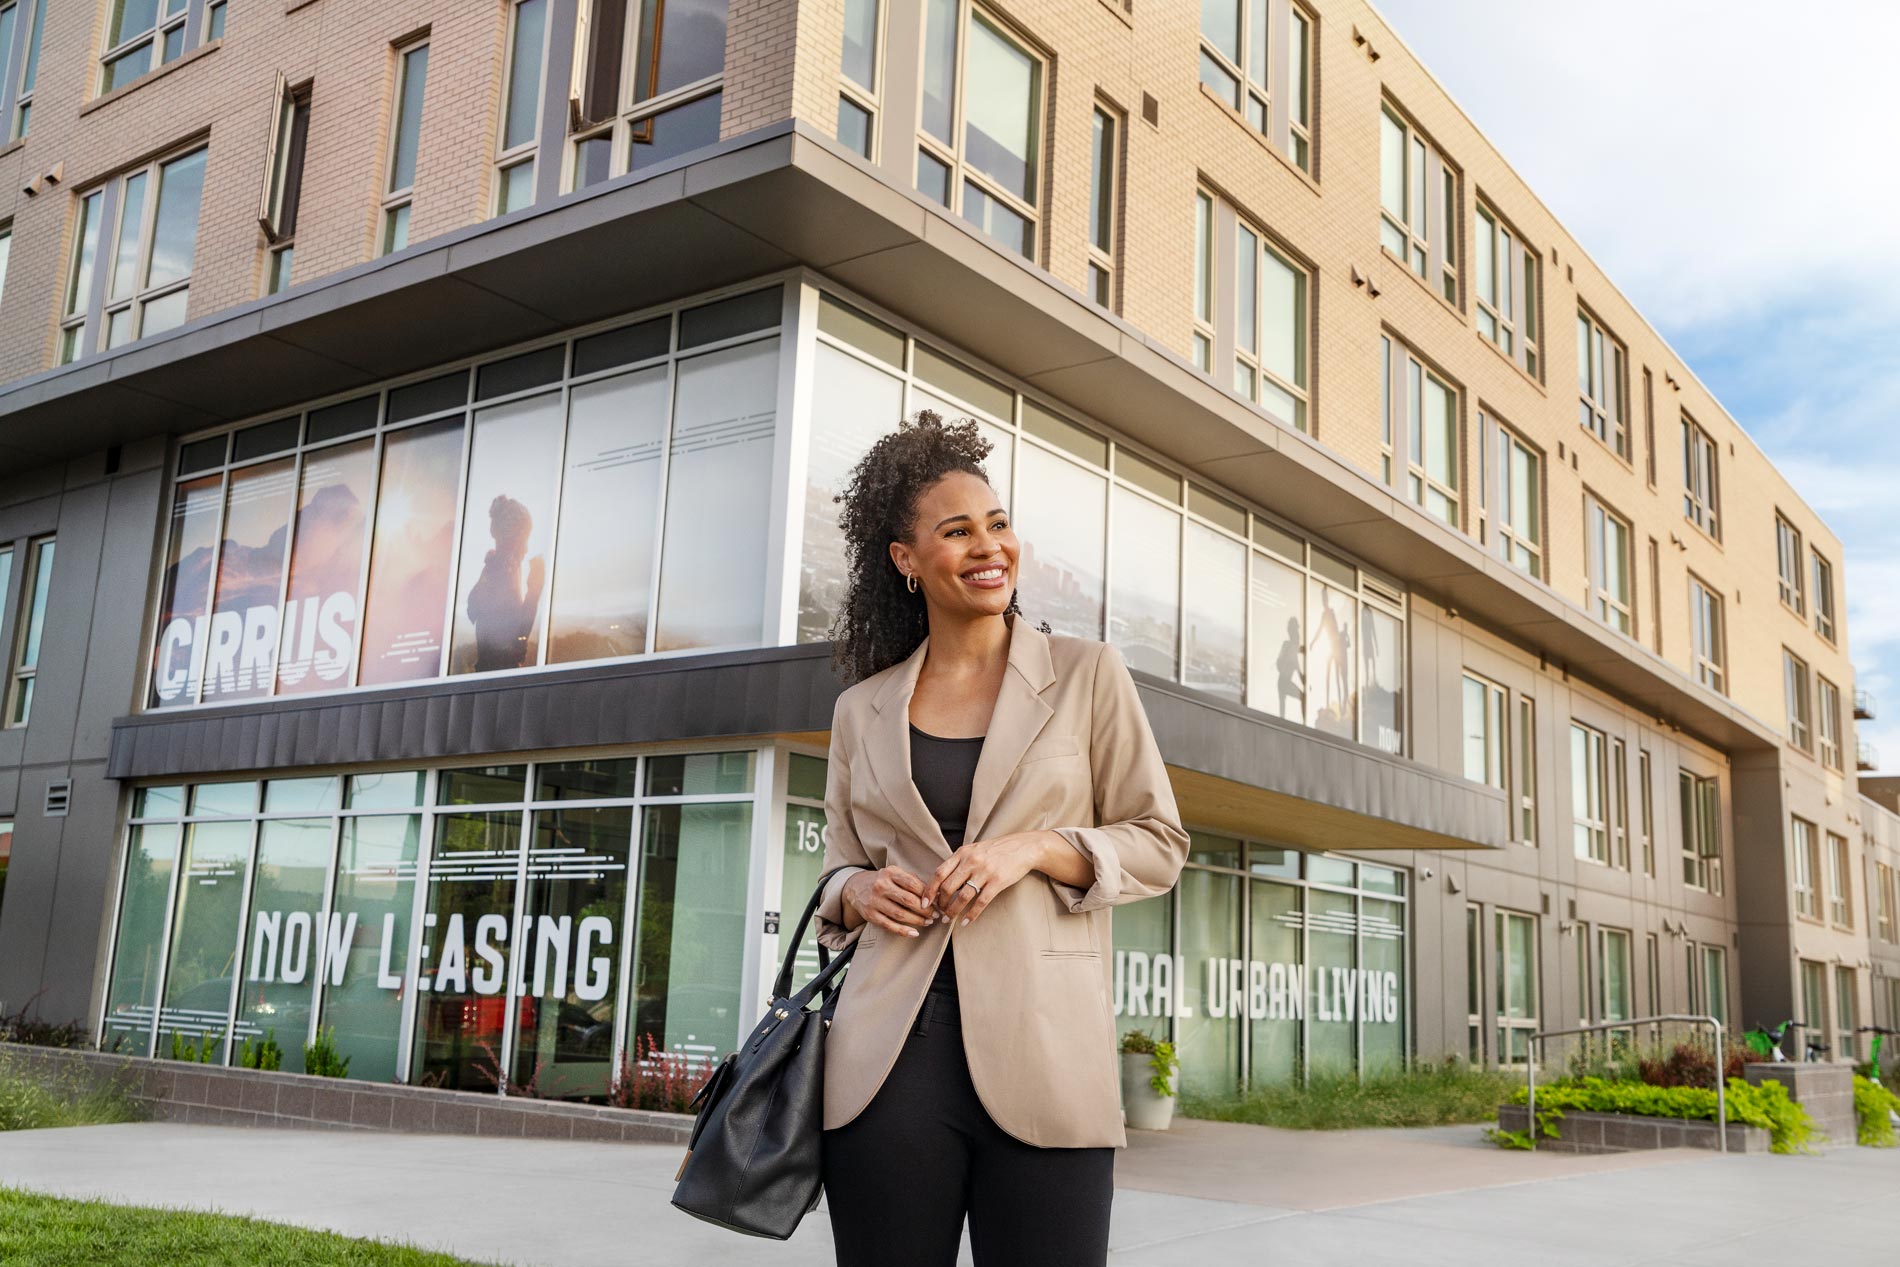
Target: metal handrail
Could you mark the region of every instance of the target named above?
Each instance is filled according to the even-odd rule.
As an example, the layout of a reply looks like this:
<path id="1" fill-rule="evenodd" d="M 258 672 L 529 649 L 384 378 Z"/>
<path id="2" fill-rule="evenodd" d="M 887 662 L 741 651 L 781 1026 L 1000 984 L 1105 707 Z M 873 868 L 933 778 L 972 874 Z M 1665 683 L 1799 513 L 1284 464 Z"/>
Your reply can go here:
<path id="1" fill-rule="evenodd" d="M 1526 1054 L 1527 1094 L 1531 1150 L 1536 1150 L 1538 1134 L 1536 1111 L 1536 1070 L 1540 1043 L 1546 1038 L 1612 1031 L 1633 1030 L 1639 1026 L 1671 1022 L 1710 1026 L 1713 1031 L 1716 1066 L 1717 1118 L 1719 1149 L 1723 1154 L 1728 1152 L 1725 1079 L 1723 1075 L 1725 1056 L 1722 1022 L 1710 1016 L 1671 1014 L 1596 1024 L 1577 1028 L 1536 1032 L 1529 1037 Z"/>

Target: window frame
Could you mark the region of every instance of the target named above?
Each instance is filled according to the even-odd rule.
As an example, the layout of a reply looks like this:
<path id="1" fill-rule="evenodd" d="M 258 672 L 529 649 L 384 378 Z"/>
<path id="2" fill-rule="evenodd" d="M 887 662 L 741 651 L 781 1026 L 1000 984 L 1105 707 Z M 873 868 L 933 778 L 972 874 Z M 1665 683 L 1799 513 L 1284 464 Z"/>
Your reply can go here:
<path id="1" fill-rule="evenodd" d="M 404 104 L 409 76 L 412 72 L 411 56 L 421 52 L 425 59 L 422 65 L 423 87 L 417 101 L 415 164 L 419 172 L 423 120 L 426 115 L 427 65 L 431 43 L 429 34 L 392 46 L 394 68 L 388 130 L 385 140 L 382 191 L 377 222 L 375 255 L 379 257 L 406 249 L 409 243 L 409 221 L 412 217 L 417 177 L 413 175 L 407 185 L 396 188 L 400 136 L 404 123 Z M 398 244 L 395 240 L 399 212 L 410 213 L 400 221 L 402 241 Z"/>
<path id="2" fill-rule="evenodd" d="M 876 163 L 881 147 L 883 115 L 881 97 L 884 76 L 883 54 L 889 5 L 887 0 L 867 0 L 874 5 L 871 74 L 873 82 L 869 85 L 861 84 L 846 71 L 844 65 L 844 52 L 841 41 L 838 82 L 840 122 L 847 106 L 861 110 L 867 118 L 865 149 L 859 156 Z M 834 133 L 841 136 L 844 129 L 839 125 Z"/>
<path id="3" fill-rule="evenodd" d="M 1832 564 L 1819 550 L 1810 547 L 1811 567 L 1813 578 L 1813 596 L 1814 626 L 1816 633 L 1831 645 L 1836 643 L 1836 615 Z"/>
<path id="4" fill-rule="evenodd" d="M 1235 379 L 1232 389 L 1256 407 L 1271 414 L 1269 404 L 1262 400 L 1270 383 L 1294 400 L 1293 418 L 1279 420 L 1302 432 L 1309 431 L 1312 342 L 1309 336 L 1314 279 L 1312 270 L 1302 263 L 1263 228 L 1233 208 L 1235 261 L 1233 318 Z M 1295 279 L 1292 325 L 1296 340 L 1295 367 L 1297 382 L 1291 383 L 1267 366 L 1264 351 L 1267 309 L 1267 254 L 1285 268 Z M 1241 257 L 1247 238 L 1253 238 L 1251 269 L 1253 288 L 1250 319 L 1253 347 L 1242 347 L 1240 313 L 1248 298 L 1241 294 L 1242 269 Z M 1216 225 L 1225 217 L 1216 209 Z"/>
<path id="5" fill-rule="evenodd" d="M 1517 836 L 1520 844 L 1533 848 L 1539 847 L 1538 826 L 1535 709 L 1535 703 L 1531 696 L 1520 694 L 1516 697 L 1516 741 L 1513 745 L 1512 793 L 1518 812 L 1516 816 Z"/>
<path id="6" fill-rule="evenodd" d="M 1821 922 L 1821 897 L 1819 887 L 1822 864 L 1819 841 L 1819 827 L 1798 815 L 1791 815 L 1790 841 L 1793 852 L 1793 865 L 1791 873 L 1791 889 L 1796 917 L 1817 923 Z"/>
<path id="7" fill-rule="evenodd" d="M 1571 800 L 1574 854 L 1578 860 L 1608 867 L 1612 865 L 1610 830 L 1609 736 L 1602 730 L 1572 717 L 1571 722 Z M 1583 778 L 1581 787 L 1577 778 L 1579 754 L 1583 761 Z"/>
<path id="8" fill-rule="evenodd" d="M 1721 542 L 1719 450 L 1712 436 L 1684 411 L 1681 415 L 1684 480 L 1684 518 L 1714 541 Z"/>
<path id="9" fill-rule="evenodd" d="M 1784 646 L 1784 702 L 1787 718 L 1786 738 L 1792 746 L 1809 755 L 1814 754 L 1814 737 L 1811 671 L 1806 661 Z"/>
<path id="10" fill-rule="evenodd" d="M 1539 920 L 1538 915 L 1497 907 L 1493 914 L 1493 959 L 1496 964 L 1495 1003 L 1496 1056 L 1499 1068 L 1521 1068 L 1525 1062 L 1506 1059 L 1510 1046 L 1506 1037 L 1512 1030 L 1526 1033 L 1525 1050 L 1529 1051 L 1529 1036 L 1540 1028 L 1542 994 L 1541 990 Z M 1525 977 L 1530 984 L 1531 1011 L 1528 1016 L 1512 1016 L 1508 1001 L 1510 943 L 1510 924 L 1520 920 L 1528 926 L 1530 936 L 1524 939 L 1528 952 Z"/>
<path id="11" fill-rule="evenodd" d="M 1801 531 L 1777 510 L 1775 514 L 1779 598 L 1782 604 L 1798 616 L 1806 617 L 1806 594 L 1803 564 L 1803 543 Z"/>
<path id="12" fill-rule="evenodd" d="M 1852 863 L 1847 837 L 1829 830 L 1826 834 L 1824 855 L 1826 871 L 1828 922 L 1832 925 L 1850 931 L 1854 929 Z"/>
<path id="13" fill-rule="evenodd" d="M 12 10 L 13 28 L 10 39 L 0 49 L 0 117 L 4 117 L 4 126 L 0 128 L 0 144 L 21 140 L 28 136 L 37 76 L 39 50 L 45 10 L 50 0 L 10 0 L 0 6 L 0 12 Z"/>
<path id="14" fill-rule="evenodd" d="M 1287 162 L 1311 178 L 1313 171 L 1313 142 L 1312 99 L 1318 19 L 1300 0 L 1232 0 L 1237 59 L 1218 47 L 1205 26 L 1206 10 L 1203 6 L 1199 37 L 1198 82 L 1210 95 Z M 1296 84 L 1292 68 L 1296 23 L 1303 24 L 1303 37 L 1298 41 L 1300 69 Z M 1267 64 L 1255 75 L 1257 57 Z M 1256 26 L 1263 22 L 1267 30 L 1257 35 Z M 1212 82 L 1210 72 L 1224 83 Z"/>
<path id="15" fill-rule="evenodd" d="M 1490 545 L 1492 553 L 1519 571 L 1547 584 L 1544 551 L 1548 499 L 1545 478 L 1546 465 L 1544 452 L 1480 404 L 1480 541 Z M 1517 522 L 1512 471 L 1520 452 L 1530 467 L 1531 508 L 1528 538 Z M 1516 556 L 1520 551 L 1528 563 Z"/>
<path id="16" fill-rule="evenodd" d="M 1093 101 L 1091 120 L 1090 228 L 1087 240 L 1086 293 L 1095 304 L 1111 312 L 1120 311 L 1119 272 L 1120 242 L 1122 224 L 1123 152 L 1128 117 L 1099 95 Z M 1108 169 L 1105 175 L 1100 169 L 1105 157 Z M 1106 143 L 1101 135 L 1107 130 Z"/>
<path id="17" fill-rule="evenodd" d="M 1468 507 L 1464 491 L 1466 392 L 1448 375 L 1442 373 L 1418 351 L 1389 330 L 1382 330 L 1381 419 L 1382 474 L 1396 495 L 1456 531 L 1464 532 Z M 1416 449 L 1424 447 L 1425 400 L 1427 381 L 1436 383 L 1447 395 L 1452 414 L 1452 433 L 1448 442 L 1451 485 L 1438 481 L 1421 463 Z M 1449 517 L 1429 505 L 1433 492 L 1446 501 L 1451 513 Z M 1415 419 L 1419 435 L 1413 436 Z"/>
<path id="18" fill-rule="evenodd" d="M 529 198 L 524 207 L 534 205 L 536 188 L 539 182 L 542 117 L 545 112 L 553 0 L 509 0 L 505 26 L 502 69 L 494 138 L 495 156 L 492 166 L 489 214 L 496 217 L 510 212 L 504 203 L 511 172 L 524 166 L 528 168 Z M 516 77 L 521 12 L 528 3 L 541 3 L 540 64 L 536 72 L 533 115 L 528 131 L 528 140 L 507 146 L 510 100 Z"/>
<path id="19" fill-rule="evenodd" d="M 272 126 L 266 156 L 266 176 L 257 219 L 266 244 L 265 295 L 277 293 L 290 285 L 290 273 L 294 265 L 294 251 L 313 90 L 312 82 L 293 87 L 279 71 L 274 99 Z"/>
<path id="20" fill-rule="evenodd" d="M 976 184 L 982 194 L 1025 220 L 1027 241 L 1021 257 L 1039 265 L 1047 258 L 1047 213 L 1043 207 L 1049 175 L 1050 151 L 1047 123 L 1052 57 L 1013 24 L 974 0 L 946 0 L 957 5 L 958 16 L 953 57 L 953 95 L 950 123 L 952 141 L 948 144 L 925 129 L 921 116 L 913 140 L 912 188 L 933 202 L 920 183 L 925 156 L 946 167 L 949 201 L 938 205 L 993 240 L 1002 243 L 966 213 L 967 184 Z M 1032 124 L 1031 184 L 1037 194 L 1037 203 L 1028 203 L 967 162 L 967 81 L 970 27 L 977 21 L 1032 62 L 1031 97 L 1027 112 Z M 925 76 L 918 75 L 918 91 L 921 97 Z"/>
<path id="21" fill-rule="evenodd" d="M 1638 638 L 1634 575 L 1634 529 L 1630 520 L 1616 511 L 1594 493 L 1585 489 L 1586 609 L 1596 620 L 1632 639 Z M 1609 551 L 1610 527 L 1613 523 L 1621 528 L 1623 592 L 1619 595 L 1608 590 L 1607 558 Z"/>
<path id="22" fill-rule="evenodd" d="M 1459 261 L 1457 257 L 1458 226 L 1462 205 L 1459 170 L 1391 97 L 1380 98 L 1381 173 L 1383 178 L 1388 123 L 1397 129 L 1401 147 L 1403 208 L 1386 205 L 1382 179 L 1380 205 L 1380 248 L 1453 310 L 1461 310 Z M 1423 202 L 1423 210 L 1415 213 L 1415 204 Z"/>
<path id="23" fill-rule="evenodd" d="M 1825 767 L 1839 771 L 1843 769 L 1843 716 L 1841 706 L 1841 693 L 1839 687 L 1817 672 L 1815 698 L 1816 729 L 1819 759 Z"/>
<path id="24" fill-rule="evenodd" d="M 1579 302 L 1577 315 L 1579 372 L 1580 426 L 1628 465 L 1632 461 L 1629 410 L 1629 360 L 1627 348 L 1589 308 Z M 1610 389 L 1608 396 L 1602 393 L 1606 384 Z"/>
<path id="25" fill-rule="evenodd" d="M 1651 877 L 1656 876 L 1653 759 L 1649 749 L 1638 747 L 1638 776 L 1637 783 L 1638 811 L 1637 820 L 1644 874 Z"/>
<path id="26" fill-rule="evenodd" d="M 1215 225 L 1215 196 L 1204 187 L 1196 189 L 1192 238 L 1194 253 L 1194 273 L 1191 354 L 1192 363 L 1203 373 L 1211 375 L 1217 336 L 1215 324 L 1215 260 L 1216 248 Z"/>
<path id="27" fill-rule="evenodd" d="M 1472 737 L 1472 721 L 1470 688 L 1475 687 L 1481 694 L 1480 719 L 1483 724 L 1482 737 L 1485 768 L 1474 777 L 1471 768 L 1469 750 L 1462 753 L 1462 774 L 1468 780 L 1506 791 L 1509 781 L 1510 746 L 1509 692 L 1505 687 L 1467 668 L 1461 674 L 1461 712 L 1464 740 Z"/>
<path id="28" fill-rule="evenodd" d="M 1687 574 L 1690 610 L 1691 642 L 1691 662 L 1697 681 L 1722 694 L 1726 694 L 1726 618 L 1723 595 L 1692 571 Z"/>
<path id="29" fill-rule="evenodd" d="M 100 28 L 101 48 L 94 64 L 95 97 L 117 92 L 171 65 L 198 49 L 221 40 L 227 0 L 155 0 L 152 25 L 111 44 L 111 7 L 109 3 Z M 137 54 L 143 45 L 151 49 L 143 69 L 118 82 L 113 82 L 115 65 Z M 42 6 L 51 0 L 39 0 Z"/>
<path id="30" fill-rule="evenodd" d="M 51 589 L 53 568 L 57 565 L 56 534 L 46 534 L 29 539 L 25 549 L 25 563 L 20 582 L 20 600 L 13 631 L 13 644 L 7 657 L 7 680 L 4 717 L 0 721 L 0 729 L 22 729 L 30 724 L 32 700 L 35 694 Z M 0 607 L 4 607 L 7 595 L 0 591 Z M 36 626 L 41 645 L 36 648 Z"/>
<path id="31" fill-rule="evenodd" d="M 1539 306 L 1541 254 L 1531 248 L 1524 238 L 1480 193 L 1477 199 L 1472 258 L 1474 327 L 1482 338 L 1536 382 L 1543 382 L 1543 367 L 1540 310 Z M 1490 261 L 1491 291 L 1502 293 L 1498 300 L 1486 296 L 1483 262 Z M 1500 288 L 1499 261 L 1508 260 L 1508 276 Z"/>
<path id="32" fill-rule="evenodd" d="M 1678 767 L 1679 808 L 1681 812 L 1683 879 L 1686 888 L 1719 897 L 1723 892 L 1723 872 L 1721 846 L 1721 802 L 1719 778 Z"/>
<path id="33" fill-rule="evenodd" d="M 113 317 L 131 312 L 133 334 L 116 346 L 126 347 L 146 337 L 146 312 L 153 303 L 188 291 L 197 275 L 196 245 L 202 224 L 205 180 L 201 173 L 199 195 L 192 222 L 192 268 L 182 276 L 155 285 L 135 279 L 131 292 L 117 298 L 110 297 L 128 208 L 125 190 L 135 181 L 141 181 L 135 253 L 130 262 L 134 279 L 149 278 L 165 174 L 173 167 L 202 154 L 208 170 L 210 144 L 200 136 L 78 194 L 75 205 L 76 226 L 66 274 L 67 303 L 60 319 L 56 364 L 68 364 L 114 348 L 110 341 Z M 189 319 L 188 312 L 166 330 L 175 328 Z"/>

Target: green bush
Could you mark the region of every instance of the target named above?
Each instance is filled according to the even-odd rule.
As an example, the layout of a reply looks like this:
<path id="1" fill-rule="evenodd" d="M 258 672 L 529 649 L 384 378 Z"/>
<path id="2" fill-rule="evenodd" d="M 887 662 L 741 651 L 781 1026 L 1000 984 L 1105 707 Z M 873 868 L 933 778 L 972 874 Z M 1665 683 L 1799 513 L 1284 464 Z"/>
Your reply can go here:
<path id="1" fill-rule="evenodd" d="M 141 1116 L 140 1108 L 117 1078 L 102 1085 L 91 1084 L 74 1071 L 49 1072 L 39 1070 L 29 1073 L 25 1065 L 0 1057 L 0 1132 L 134 1121 Z"/>
<path id="2" fill-rule="evenodd" d="M 1184 1116 L 1297 1129 L 1322 1130 L 1474 1124 L 1492 1120 L 1513 1085 L 1522 1086 L 1521 1076 L 1470 1066 L 1453 1057 L 1441 1063 L 1422 1062 L 1408 1070 L 1355 1077 L 1352 1073 L 1312 1073 L 1305 1082 L 1255 1086 L 1244 1093 L 1215 1094 L 1183 1088 L 1179 1104 Z"/>
<path id="3" fill-rule="evenodd" d="M 1891 1114 L 1900 1111 L 1900 1096 L 1860 1075 L 1856 1075 L 1854 1081 L 1854 1095 L 1857 1123 L 1857 1141 L 1861 1146 L 1876 1147 L 1895 1147 L 1896 1134 Z"/>
<path id="4" fill-rule="evenodd" d="M 350 1058 L 339 1053 L 334 1041 L 334 1026 L 319 1028 L 315 1042 L 305 1045 L 305 1073 L 317 1076 L 339 1078 L 347 1078 Z"/>
<path id="5" fill-rule="evenodd" d="M 1693 1087 L 1659 1087 L 1630 1082 L 1614 1082 L 1589 1076 L 1538 1088 L 1538 1130 L 1544 1138 L 1561 1138 L 1556 1127 L 1564 1110 L 1626 1114 L 1636 1116 L 1715 1121 L 1718 1097 L 1713 1089 Z M 1730 1078 L 1726 1094 L 1727 1120 L 1768 1129 L 1773 1153 L 1810 1152 L 1808 1145 L 1818 1135 L 1811 1117 L 1788 1097 L 1785 1087 L 1771 1080 L 1754 1087 L 1739 1078 Z M 1511 1091 L 1509 1103 L 1526 1104 L 1528 1089 L 1518 1086 Z"/>
<path id="6" fill-rule="evenodd" d="M 190 1063 L 212 1064 L 222 1051 L 224 1040 L 223 1032 L 216 1035 L 209 1033 L 201 1034 L 199 1042 L 194 1043 L 178 1031 L 173 1031 L 171 1036 L 170 1059 Z"/>
<path id="7" fill-rule="evenodd" d="M 255 1042 L 249 1038 L 245 1039 L 239 1053 L 238 1063 L 240 1067 L 265 1071 L 275 1071 L 281 1069 L 282 1049 L 274 1039 L 274 1029 L 266 1032 L 262 1039 Z"/>

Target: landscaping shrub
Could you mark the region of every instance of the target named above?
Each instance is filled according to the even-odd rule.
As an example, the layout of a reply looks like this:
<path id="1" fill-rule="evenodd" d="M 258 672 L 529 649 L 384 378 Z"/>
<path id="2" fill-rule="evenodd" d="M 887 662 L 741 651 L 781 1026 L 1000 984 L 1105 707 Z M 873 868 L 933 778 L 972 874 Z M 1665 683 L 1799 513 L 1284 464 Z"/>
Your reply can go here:
<path id="1" fill-rule="evenodd" d="M 1856 1075 L 1854 1079 L 1854 1095 L 1857 1124 L 1857 1141 L 1861 1146 L 1876 1147 L 1895 1147 L 1896 1133 L 1891 1114 L 1900 1111 L 1900 1097 L 1864 1076 Z"/>
<path id="2" fill-rule="evenodd" d="M 1181 1113 L 1189 1117 L 1275 1126 L 1290 1129 L 1340 1129 L 1475 1124 L 1495 1119 L 1496 1110 L 1513 1086 L 1522 1086 L 1519 1076 L 1470 1066 L 1452 1057 L 1439 1064 L 1424 1062 L 1406 1071 L 1355 1078 L 1352 1073 L 1313 1073 L 1304 1086 L 1296 1083 L 1255 1087 L 1244 1093 L 1211 1093 L 1183 1088 L 1177 1105 Z"/>
<path id="3" fill-rule="evenodd" d="M 78 1021 L 53 1022 L 27 1016 L 33 1000 L 14 1013 L 0 1013 L 0 1042 L 71 1049 L 89 1045 L 89 1033 Z"/>
<path id="4" fill-rule="evenodd" d="M 1650 1086 L 1714 1088 L 1714 1056 L 1707 1047 L 1692 1043 L 1677 1043 L 1666 1057 L 1657 1056 L 1641 1057 L 1637 1063 L 1640 1080 Z M 1762 1059 L 1759 1055 L 1743 1047 L 1729 1046 L 1724 1064 L 1723 1077 L 1728 1080 L 1743 1077 L 1743 1065 Z"/>
<path id="5" fill-rule="evenodd" d="M 89 1084 L 77 1071 L 31 1072 L 22 1064 L 0 1055 L 0 1132 L 134 1121 L 143 1115 L 140 1108 L 116 1078 L 102 1085 Z"/>
<path id="6" fill-rule="evenodd" d="M 1564 1110 L 1626 1114 L 1636 1116 L 1715 1121 L 1718 1096 L 1713 1088 L 1684 1086 L 1668 1087 L 1587 1077 L 1538 1087 L 1538 1128 L 1545 1138 L 1562 1138 L 1557 1126 Z M 1808 1112 L 1790 1099 L 1784 1086 L 1772 1080 L 1755 1087 L 1740 1078 L 1730 1078 L 1726 1090 L 1727 1120 L 1764 1128 L 1770 1132 L 1771 1151 L 1784 1154 L 1810 1151 L 1808 1144 L 1819 1135 Z M 1528 1089 L 1517 1085 L 1510 1093 L 1509 1103 L 1527 1104 Z"/>
<path id="7" fill-rule="evenodd" d="M 693 1072 L 686 1063 L 665 1053 L 650 1033 L 642 1032 L 636 1036 L 636 1046 L 632 1058 L 623 1052 L 620 1070 L 608 1097 L 608 1103 L 615 1107 L 685 1113 L 691 1111 L 690 1103 L 706 1075 Z"/>

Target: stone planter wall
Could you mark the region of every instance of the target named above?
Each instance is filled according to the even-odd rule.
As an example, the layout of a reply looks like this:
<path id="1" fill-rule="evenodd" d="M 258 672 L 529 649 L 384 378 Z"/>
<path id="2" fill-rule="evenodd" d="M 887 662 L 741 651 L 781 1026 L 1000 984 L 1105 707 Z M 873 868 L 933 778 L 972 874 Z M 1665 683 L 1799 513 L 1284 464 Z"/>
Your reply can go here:
<path id="1" fill-rule="evenodd" d="M 163 1120 L 224 1125 L 326 1129 L 387 1130 L 495 1137 L 577 1139 L 685 1145 L 694 1119 L 690 1115 L 613 1108 L 286 1073 L 229 1068 L 71 1050 L 0 1044 L 0 1061 L 33 1076 L 97 1085 L 118 1077 L 152 1117 Z"/>
<path id="2" fill-rule="evenodd" d="M 1597 1154 L 1668 1148 L 1700 1148 L 1716 1151 L 1721 1147 L 1716 1125 L 1711 1121 L 1642 1117 L 1633 1115 L 1565 1110 L 1557 1126 L 1561 1139 L 1537 1138 L 1537 1149 L 1544 1151 Z M 1730 1153 L 1768 1153 L 1771 1137 L 1766 1129 L 1731 1122 L 1727 1127 Z M 1499 1110 L 1499 1128 L 1504 1130 L 1529 1131 L 1530 1123 L 1527 1105 L 1502 1105 Z"/>
<path id="3" fill-rule="evenodd" d="M 1853 1097 L 1853 1069 L 1847 1064 L 1795 1062 L 1756 1062 L 1743 1065 L 1744 1076 L 1751 1086 L 1771 1080 L 1781 1083 L 1793 1101 L 1806 1109 L 1820 1131 L 1826 1134 L 1825 1146 L 1857 1146 L 1857 1121 Z"/>

